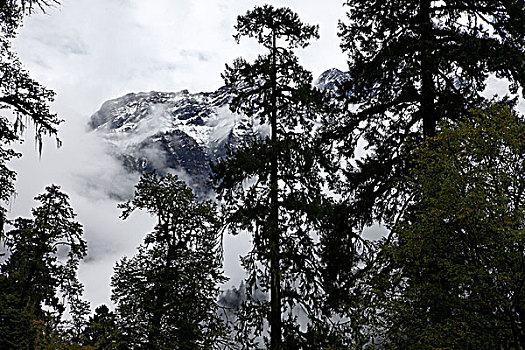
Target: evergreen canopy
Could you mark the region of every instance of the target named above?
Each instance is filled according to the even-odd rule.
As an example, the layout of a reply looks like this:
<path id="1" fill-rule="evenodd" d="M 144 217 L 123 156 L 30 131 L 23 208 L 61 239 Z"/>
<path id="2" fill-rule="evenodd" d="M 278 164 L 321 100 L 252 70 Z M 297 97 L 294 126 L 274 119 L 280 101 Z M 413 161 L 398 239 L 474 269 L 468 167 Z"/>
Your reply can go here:
<path id="1" fill-rule="evenodd" d="M 525 333 L 522 327 L 525 314 L 524 267 L 525 201 L 525 125 L 523 119 L 512 113 L 507 105 L 498 104 L 471 110 L 467 119 L 457 125 L 447 125 L 440 135 L 428 140 L 416 151 L 413 169 L 405 180 L 411 188 L 412 196 L 406 211 L 393 229 L 396 238 L 384 242 L 382 262 L 378 268 L 383 282 L 374 286 L 377 292 L 385 290 L 383 303 L 375 301 L 376 307 L 381 310 L 376 320 L 384 320 L 378 329 L 383 329 L 387 347 L 409 349 L 416 349 L 433 347 L 489 349 L 525 347 Z"/>
<path id="2" fill-rule="evenodd" d="M 0 5 L 0 201 L 5 203 L 14 192 L 14 182 L 16 173 L 7 167 L 7 162 L 20 154 L 12 150 L 9 145 L 18 140 L 28 121 L 34 123 L 35 129 L 35 138 L 40 151 L 42 147 L 42 135 L 48 135 L 57 137 L 57 128 L 61 121 L 49 108 L 49 104 L 54 100 L 54 92 L 46 88 L 30 77 L 28 72 L 24 69 L 16 54 L 11 47 L 11 41 L 16 36 L 18 28 L 22 25 L 23 17 L 32 12 L 36 5 L 43 9 L 53 3 L 59 3 L 54 0 L 1 0 Z M 0 234 L 2 233 L 5 219 L 5 209 L 0 206 Z M 56 142 L 60 144 L 58 137 Z"/>
<path id="3" fill-rule="evenodd" d="M 218 284 L 225 280 L 220 270 L 221 266 L 219 223 L 216 217 L 215 205 L 207 201 L 201 202 L 185 184 L 174 175 L 158 176 L 154 173 L 143 175 L 137 184 L 134 199 L 119 206 L 123 209 L 122 218 L 127 218 L 135 209 L 146 210 L 157 218 L 157 224 L 153 232 L 148 234 L 134 257 L 121 259 L 116 265 L 112 283 L 112 299 L 117 306 L 116 311 L 123 341 L 128 348 L 141 349 L 210 349 L 219 347 L 223 329 L 222 323 L 216 312 L 216 299 L 218 295 Z"/>
<path id="4" fill-rule="evenodd" d="M 467 115 L 466 111 L 485 102 L 481 94 L 490 75 L 509 80 L 511 93 L 517 93 L 519 87 L 525 86 L 525 2 L 521 0 L 415 1 L 350 0 L 346 2 L 348 21 L 340 23 L 341 46 L 348 55 L 350 81 L 345 84 L 346 102 L 357 107 L 355 112 L 348 112 L 341 125 L 336 124 L 329 134 L 335 139 L 345 141 L 341 151 L 352 159 L 358 149 L 358 141 L 363 141 L 368 153 L 358 162 L 346 170 L 347 179 L 345 193 L 350 198 L 352 214 L 360 218 L 360 225 L 369 224 L 376 218 L 389 218 L 400 208 L 390 207 L 391 199 L 397 196 L 392 186 L 406 171 L 408 164 L 406 147 L 410 140 L 435 135 L 439 120 L 454 120 Z"/>

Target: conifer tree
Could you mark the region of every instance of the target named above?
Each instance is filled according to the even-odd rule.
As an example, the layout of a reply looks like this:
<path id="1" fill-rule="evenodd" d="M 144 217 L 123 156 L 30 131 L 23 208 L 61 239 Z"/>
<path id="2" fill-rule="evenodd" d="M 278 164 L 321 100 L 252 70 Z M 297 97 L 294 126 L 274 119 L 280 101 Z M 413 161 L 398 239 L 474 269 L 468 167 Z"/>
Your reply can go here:
<path id="1" fill-rule="evenodd" d="M 354 213 L 367 223 L 378 217 L 391 215 L 388 204 L 389 195 L 394 196 L 396 191 L 389 184 L 404 173 L 407 165 L 404 149 L 408 140 L 436 135 L 438 122 L 442 120 L 452 121 L 467 115 L 467 110 L 484 102 L 482 93 L 491 74 L 509 80 L 511 93 L 517 93 L 519 88 L 525 86 L 525 4 L 522 0 L 470 1 L 455 1 L 407 0 L 396 2 L 354 0 L 346 2 L 348 22 L 339 24 L 343 50 L 348 54 L 351 79 L 345 84 L 347 103 L 358 105 L 357 112 L 347 114 L 342 126 L 336 124 L 333 137 L 345 141 L 344 152 L 351 156 L 356 150 L 358 140 L 365 141 L 369 152 L 357 165 L 347 170 L 347 191 L 355 201 L 351 205 Z"/>
<path id="2" fill-rule="evenodd" d="M 58 123 L 62 122 L 50 111 L 48 104 L 54 100 L 54 92 L 46 88 L 32 79 L 23 67 L 16 54 L 12 49 L 11 44 L 12 39 L 16 36 L 18 28 L 20 27 L 25 16 L 31 14 L 37 5 L 42 10 L 54 3 L 59 4 L 54 0 L 45 1 L 41 0 L 5 0 L 0 3 L 0 105 L 1 116 L 0 121 L 1 139 L 2 143 L 9 143 L 16 139 L 26 126 L 25 122 L 28 120 L 34 124 L 36 129 L 35 137 L 40 148 L 42 144 L 42 135 L 56 136 Z M 10 114 L 14 114 L 14 118 L 10 118 Z"/>
<path id="3" fill-rule="evenodd" d="M 218 283 L 225 282 L 221 270 L 220 241 L 220 229 L 215 207 L 210 201 L 199 201 L 190 189 L 174 175 L 168 174 L 163 178 L 152 173 L 143 175 L 137 185 L 134 198 L 120 206 L 123 210 L 122 216 L 125 220 L 136 209 L 146 210 L 157 218 L 157 223 L 153 232 L 149 233 L 133 258 L 124 258 L 117 263 L 112 281 L 112 299 L 116 305 L 116 311 L 126 347 L 136 349 L 209 349 L 216 348 L 222 343 L 223 325 L 217 314 Z"/>
<path id="4" fill-rule="evenodd" d="M 29 14 L 37 7 L 43 9 L 58 1 L 52 0 L 1 0 L 0 5 L 0 201 L 7 202 L 14 191 L 15 172 L 9 169 L 6 164 L 10 159 L 21 156 L 10 148 L 10 144 L 18 140 L 22 131 L 26 126 L 26 121 L 33 122 L 36 130 L 35 137 L 40 150 L 42 146 L 42 136 L 46 135 L 57 136 L 57 125 L 61 122 L 49 109 L 48 104 L 54 100 L 54 92 L 46 88 L 31 78 L 12 49 L 11 42 L 15 37 L 24 17 Z M 2 233 L 5 219 L 5 209 L 0 206 L 0 234 Z M 60 144 L 58 138 L 56 143 Z"/>
<path id="5" fill-rule="evenodd" d="M 324 136 L 338 144 L 340 153 L 347 161 L 340 171 L 344 180 L 333 186 L 343 199 L 339 210 L 350 220 L 333 220 L 342 224 L 334 228 L 334 233 L 327 246 L 338 253 L 326 253 L 327 265 L 338 266 L 338 261 L 355 259 L 357 265 L 356 251 L 352 246 L 364 227 L 375 222 L 390 223 L 403 209 L 404 197 L 409 194 L 402 179 L 407 173 L 411 163 L 411 147 L 424 139 L 439 132 L 439 121 L 455 121 L 468 115 L 467 110 L 484 102 L 483 91 L 491 75 L 510 81 L 510 92 L 515 95 L 525 84 L 525 2 L 521 0 L 489 1 L 480 0 L 464 1 L 446 0 L 442 1 L 420 0 L 387 1 L 375 0 L 352 0 L 346 2 L 348 21 L 340 24 L 340 35 L 343 49 L 348 55 L 350 80 L 343 85 L 346 104 L 352 106 L 342 119 L 335 120 Z M 341 291 L 344 286 L 340 281 L 347 281 L 349 286 L 359 277 L 343 269 L 333 271 L 333 291 Z"/>
<path id="6" fill-rule="evenodd" d="M 46 192 L 34 198 L 41 204 L 33 210 L 33 219 L 18 218 L 12 222 L 13 229 L 6 233 L 2 239 L 2 243 L 9 253 L 8 257 L 0 266 L 2 284 L 7 288 L 0 290 L 1 300 L 6 303 L 1 315 L 0 330 L 0 343 L 7 348 L 33 349 L 37 346 L 49 345 L 63 340 L 63 329 L 67 327 L 62 317 L 67 307 L 80 317 L 87 313 L 88 304 L 80 298 L 84 288 L 78 280 L 76 273 L 80 261 L 86 254 L 87 247 L 82 237 L 82 226 L 74 220 L 76 215 L 70 207 L 68 197 L 58 186 L 53 185 L 46 188 Z"/>
<path id="7" fill-rule="evenodd" d="M 81 343 L 85 346 L 90 346 L 98 350 L 109 350 L 126 349 L 124 342 L 122 339 L 121 333 L 117 325 L 117 317 L 115 313 L 109 310 L 109 308 L 105 305 L 101 305 L 95 309 L 94 316 L 90 317 L 85 328 L 82 330 Z"/>
<path id="8" fill-rule="evenodd" d="M 246 286 L 248 297 L 239 317 L 240 340 L 245 348 L 258 347 L 261 334 L 267 340 L 262 330 L 270 328 L 269 349 L 298 349 L 307 346 L 309 333 L 321 329 L 318 305 L 320 294 L 317 273 L 317 247 L 312 236 L 322 215 L 322 204 L 320 168 L 320 156 L 316 151 L 313 133 L 320 114 L 327 108 L 326 97 L 312 86 L 312 75 L 299 65 L 293 50 L 307 47 L 311 39 L 318 38 L 318 28 L 301 22 L 297 14 L 286 8 L 276 8 L 266 5 L 255 8 L 238 18 L 234 37 L 238 42 L 242 37 L 255 38 L 265 51 L 252 64 L 239 57 L 223 74 L 226 85 L 234 94 L 231 104 L 232 111 L 246 114 L 269 128 L 269 135 L 257 135 L 243 146 L 229 152 L 228 156 L 213 166 L 214 179 L 222 204 L 222 211 L 229 229 L 235 234 L 246 230 L 252 234 L 252 249 L 241 261 L 248 274 Z M 269 293 L 269 301 L 256 295 Z M 298 314 L 306 320 L 300 328 Z"/>

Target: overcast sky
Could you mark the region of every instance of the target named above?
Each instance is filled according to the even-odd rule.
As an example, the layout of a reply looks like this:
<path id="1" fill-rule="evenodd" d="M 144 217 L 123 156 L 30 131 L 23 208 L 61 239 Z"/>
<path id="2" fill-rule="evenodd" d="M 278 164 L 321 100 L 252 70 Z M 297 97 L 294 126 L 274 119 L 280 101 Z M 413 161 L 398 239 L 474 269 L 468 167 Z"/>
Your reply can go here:
<path id="1" fill-rule="evenodd" d="M 110 303 L 110 278 L 115 261 L 126 255 L 131 255 L 146 233 L 151 230 L 155 220 L 144 214 L 136 213 L 125 222 L 119 219 L 118 201 L 107 196 L 108 190 L 124 193 L 131 190 L 138 178 L 128 174 L 107 154 L 101 141 L 87 131 L 86 125 L 90 116 L 107 100 L 121 96 L 129 92 L 150 91 L 178 91 L 187 88 L 190 92 L 213 91 L 222 85 L 221 73 L 226 63 L 230 63 L 237 57 L 254 58 L 260 51 L 254 40 L 243 40 L 239 46 L 232 37 L 236 17 L 257 4 L 269 3 L 278 6 L 286 5 L 296 11 L 305 23 L 319 24 L 321 38 L 306 49 L 298 52 L 303 65 L 317 76 L 325 70 L 334 67 L 345 70 L 345 56 L 341 53 L 336 35 L 337 20 L 345 16 L 341 1 L 290 0 L 286 1 L 202 0 L 64 0 L 61 5 L 47 11 L 27 18 L 14 45 L 21 59 L 33 77 L 56 92 L 56 101 L 51 107 L 64 121 L 59 132 L 64 146 L 57 150 L 52 140 L 46 141 L 41 158 L 36 151 L 30 129 L 25 135 L 26 141 L 20 149 L 23 153 L 22 159 L 13 161 L 11 166 L 18 171 L 16 200 L 10 205 L 10 217 L 30 215 L 30 210 L 34 205 L 32 198 L 43 191 L 46 185 L 53 183 L 60 185 L 70 196 L 72 204 L 84 228 L 89 247 L 88 255 L 80 269 L 80 277 L 85 286 L 85 297 L 92 302 L 92 309 L 102 303 Z M 237 257 L 249 248 L 246 238 L 225 237 L 226 252 L 225 271 L 231 279 L 229 285 L 237 285 L 242 274 Z"/>

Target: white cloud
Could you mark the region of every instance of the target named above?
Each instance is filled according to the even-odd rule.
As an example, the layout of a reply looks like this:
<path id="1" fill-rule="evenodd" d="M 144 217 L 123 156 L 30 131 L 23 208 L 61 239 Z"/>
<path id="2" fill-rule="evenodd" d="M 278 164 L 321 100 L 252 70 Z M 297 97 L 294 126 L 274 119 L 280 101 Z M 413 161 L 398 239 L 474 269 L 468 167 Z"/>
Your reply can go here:
<path id="1" fill-rule="evenodd" d="M 18 194 L 10 205 L 9 217 L 21 216 L 29 217 L 31 208 L 37 204 L 32 200 L 36 195 L 43 192 L 45 187 L 52 183 L 60 185 L 63 191 L 69 194 L 72 207 L 78 215 L 77 220 L 84 225 L 84 236 L 88 244 L 88 255 L 80 268 L 80 277 L 86 287 L 86 298 L 98 304 L 102 302 L 108 303 L 110 277 L 114 263 L 124 255 L 132 255 L 136 247 L 142 240 L 145 234 L 151 230 L 155 220 L 144 213 L 138 213 L 125 221 L 119 220 L 120 211 L 116 206 L 120 201 L 115 196 L 130 195 L 138 178 L 125 172 L 117 161 L 108 155 L 96 135 L 84 133 L 84 123 L 88 120 L 72 113 L 61 112 L 61 116 L 73 118 L 78 123 L 69 123 L 62 128 L 63 147 L 56 149 L 52 143 L 45 144 L 41 159 L 35 150 L 30 129 L 26 131 L 27 141 L 19 149 L 24 154 L 22 158 L 11 162 L 12 167 L 18 171 L 17 190 Z"/>

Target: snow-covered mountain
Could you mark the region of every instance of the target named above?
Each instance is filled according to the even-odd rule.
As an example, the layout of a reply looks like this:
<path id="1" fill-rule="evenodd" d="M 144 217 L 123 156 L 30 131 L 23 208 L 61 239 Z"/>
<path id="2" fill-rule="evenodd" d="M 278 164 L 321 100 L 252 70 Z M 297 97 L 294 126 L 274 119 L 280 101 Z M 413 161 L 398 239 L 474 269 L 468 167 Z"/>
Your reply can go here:
<path id="1" fill-rule="evenodd" d="M 105 102 L 97 112 L 90 119 L 89 126 L 107 141 L 113 154 L 122 161 L 125 167 L 131 171 L 145 172 L 156 170 L 161 174 L 171 171 L 188 175 L 186 179 L 195 190 L 206 192 L 210 187 L 208 176 L 210 169 L 210 162 L 224 156 L 228 147 L 233 149 L 258 135 L 263 135 L 268 132 L 266 127 L 258 124 L 256 120 L 231 112 L 229 106 L 231 95 L 225 86 L 213 92 L 191 93 L 186 90 L 178 92 L 147 92 L 133 93 Z M 348 75 L 336 69 L 330 69 L 322 74 L 314 83 L 320 89 L 335 89 L 336 83 L 348 79 Z"/>
<path id="2" fill-rule="evenodd" d="M 331 69 L 327 70 L 320 75 L 314 82 L 314 86 L 322 90 L 331 90 L 337 92 L 338 88 L 338 84 L 343 83 L 351 78 L 347 72 L 343 72 L 335 68 Z"/>

